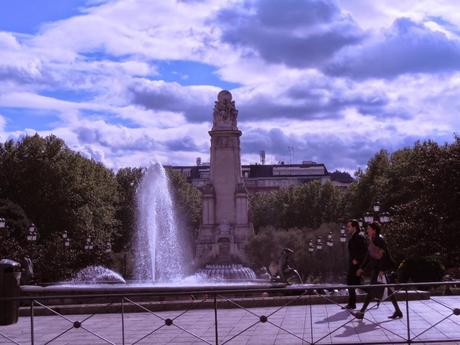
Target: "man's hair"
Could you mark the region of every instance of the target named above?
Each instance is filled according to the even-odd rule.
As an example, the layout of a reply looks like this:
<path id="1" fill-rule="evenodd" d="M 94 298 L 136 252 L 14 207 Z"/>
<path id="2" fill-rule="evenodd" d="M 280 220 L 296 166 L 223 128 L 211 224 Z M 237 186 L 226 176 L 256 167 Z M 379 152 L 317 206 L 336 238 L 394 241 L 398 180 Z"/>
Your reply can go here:
<path id="1" fill-rule="evenodd" d="M 368 226 L 375 230 L 378 236 L 381 232 L 381 225 L 376 221 L 373 222 L 368 225 Z"/>
<path id="2" fill-rule="evenodd" d="M 351 219 L 346 223 L 351 223 L 351 225 L 352 227 L 357 229 L 358 231 L 359 229 L 359 222 L 355 219 Z"/>

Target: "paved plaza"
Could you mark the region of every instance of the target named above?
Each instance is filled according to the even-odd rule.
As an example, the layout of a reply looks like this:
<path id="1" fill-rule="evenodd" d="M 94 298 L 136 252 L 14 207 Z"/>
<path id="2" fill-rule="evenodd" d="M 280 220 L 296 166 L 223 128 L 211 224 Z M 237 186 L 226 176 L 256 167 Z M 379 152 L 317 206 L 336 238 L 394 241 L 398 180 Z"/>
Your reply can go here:
<path id="1" fill-rule="evenodd" d="M 381 342 L 396 343 L 404 341 L 408 337 L 407 325 L 408 321 L 405 302 L 400 302 L 405 318 L 390 321 L 387 317 L 393 312 L 391 303 L 385 302 L 377 309 L 375 304 L 362 321 L 354 319 L 348 311 L 340 309 L 339 305 L 331 304 L 242 309 L 219 309 L 217 313 L 218 323 L 218 343 L 239 345 L 302 344 L 317 343 L 321 344 L 342 343 L 351 344 Z M 113 314 L 52 316 L 40 316 L 34 318 L 34 344 L 79 345 L 116 344 L 123 344 L 216 344 L 214 309 L 200 309 L 184 311 L 127 313 L 124 317 L 124 336 L 121 314 Z M 429 299 L 409 302 L 410 337 L 415 341 L 437 340 L 438 344 L 455 339 L 460 339 L 460 316 L 454 315 L 453 308 L 460 308 L 460 296 L 442 296 Z M 21 317 L 17 324 L 8 326 L 0 326 L 0 344 L 31 344 L 31 317 Z M 75 321 L 81 322 L 81 327 L 77 328 L 72 326 Z M 261 315 L 268 316 L 267 322 L 261 322 Z M 172 319 L 172 325 L 166 325 L 166 319 Z"/>

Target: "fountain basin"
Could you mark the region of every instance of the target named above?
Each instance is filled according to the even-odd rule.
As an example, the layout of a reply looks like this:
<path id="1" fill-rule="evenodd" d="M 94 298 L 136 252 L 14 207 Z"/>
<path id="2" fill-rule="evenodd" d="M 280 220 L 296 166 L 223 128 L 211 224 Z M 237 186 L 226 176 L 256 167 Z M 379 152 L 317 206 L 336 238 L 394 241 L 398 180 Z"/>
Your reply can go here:
<path id="1" fill-rule="evenodd" d="M 287 304 L 296 305 L 346 303 L 348 296 L 344 294 L 313 295 L 313 289 L 320 289 L 327 290 L 328 285 L 319 285 L 305 284 L 287 287 L 278 283 L 273 284 L 269 283 L 255 282 L 250 284 L 226 284 L 189 287 L 159 286 L 132 286 L 128 285 L 122 286 L 50 286 L 46 287 L 32 286 L 22 286 L 21 291 L 23 298 L 20 316 L 30 316 L 30 301 L 33 299 L 46 306 L 46 308 L 35 303 L 34 308 L 34 315 L 53 315 L 51 309 L 61 314 L 80 314 L 109 313 L 159 311 L 166 311 L 196 309 L 213 309 L 216 303 L 219 309 L 242 307 L 246 308 L 279 306 Z M 430 293 L 421 291 L 410 291 L 408 295 L 409 299 L 429 299 Z M 365 296 L 358 291 L 358 302 L 362 302 Z M 404 292 L 398 299 L 402 300 L 406 298 Z M 345 291 L 346 286 L 341 286 L 341 291 Z"/>

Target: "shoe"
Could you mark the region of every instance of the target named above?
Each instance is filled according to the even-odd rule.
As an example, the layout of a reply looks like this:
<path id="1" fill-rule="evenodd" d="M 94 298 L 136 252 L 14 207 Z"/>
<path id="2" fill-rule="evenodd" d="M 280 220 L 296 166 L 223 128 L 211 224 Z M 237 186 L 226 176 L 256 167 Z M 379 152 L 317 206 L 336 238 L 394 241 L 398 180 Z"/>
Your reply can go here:
<path id="1" fill-rule="evenodd" d="M 356 312 L 352 312 L 351 314 L 357 319 L 362 320 L 364 317 L 364 312 L 360 311 Z"/>
<path id="2" fill-rule="evenodd" d="M 341 309 L 348 309 L 348 310 L 352 309 L 356 309 L 356 306 L 352 305 L 344 305 L 346 306 L 342 306 Z"/>
<path id="3" fill-rule="evenodd" d="M 395 319 L 402 318 L 403 316 L 402 312 L 400 311 L 396 311 L 393 313 L 394 314 L 388 317 L 390 319 Z"/>

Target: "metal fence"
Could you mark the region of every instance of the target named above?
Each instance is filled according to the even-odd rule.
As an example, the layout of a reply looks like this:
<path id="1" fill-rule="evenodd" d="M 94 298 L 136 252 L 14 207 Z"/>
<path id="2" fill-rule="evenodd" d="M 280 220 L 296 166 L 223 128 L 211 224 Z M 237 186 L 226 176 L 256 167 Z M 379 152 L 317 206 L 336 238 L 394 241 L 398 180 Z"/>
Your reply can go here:
<path id="1" fill-rule="evenodd" d="M 460 295 L 449 298 L 432 296 L 428 300 L 420 301 L 415 298 L 421 291 L 415 289 L 413 284 L 386 284 L 353 286 L 369 292 L 373 288 L 392 287 L 404 314 L 404 318 L 389 321 L 384 314 L 391 310 L 391 304 L 386 302 L 391 295 L 370 305 L 363 320 L 357 320 L 351 311 L 338 308 L 347 297 L 337 298 L 337 293 L 350 287 L 342 285 L 312 286 L 293 286 L 284 288 L 262 289 L 186 290 L 178 292 L 156 293 L 125 293 L 67 295 L 31 296 L 16 298 L 23 306 L 27 306 L 29 315 L 21 318 L 17 324 L 0 327 L 0 344 L 32 345 L 39 344 L 83 344 L 87 345 L 106 344 L 219 344 L 377 344 L 460 343 Z M 416 287 L 420 289 L 429 286 L 448 291 L 460 281 L 451 282 L 417 283 Z M 68 306 L 76 314 L 64 315 L 65 306 L 51 304 L 58 299 L 69 302 L 86 300 L 87 304 Z M 166 301 L 158 301 L 167 298 L 180 301 L 179 305 Z M 46 310 L 51 316 L 35 316 L 39 310 L 42 315 Z M 106 302 L 95 305 L 89 302 L 94 299 Z M 272 305 L 275 298 L 280 305 Z M 12 300 L 12 298 L 0 298 L 0 300 Z"/>

